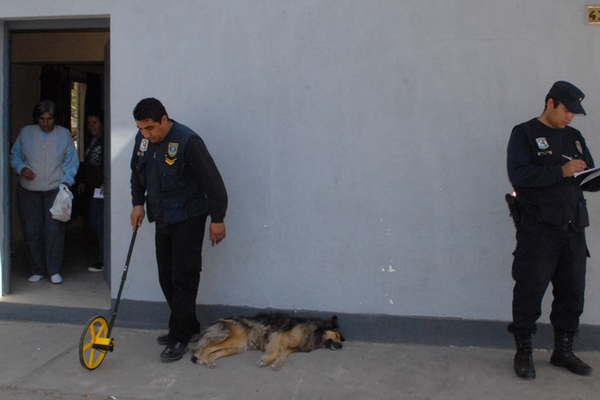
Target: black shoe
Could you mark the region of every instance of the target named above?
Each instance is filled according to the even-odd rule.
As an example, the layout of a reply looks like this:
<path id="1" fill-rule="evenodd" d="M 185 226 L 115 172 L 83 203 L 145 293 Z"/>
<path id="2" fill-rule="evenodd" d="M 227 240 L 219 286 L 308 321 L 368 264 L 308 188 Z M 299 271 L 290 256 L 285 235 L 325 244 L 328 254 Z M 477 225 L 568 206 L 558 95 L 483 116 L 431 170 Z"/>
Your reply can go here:
<path id="1" fill-rule="evenodd" d="M 527 353 L 517 351 L 514 358 L 514 369 L 517 376 L 523 379 L 536 379 L 536 374 L 535 369 L 531 352 Z"/>
<path id="2" fill-rule="evenodd" d="M 593 368 L 584 362 L 573 353 L 572 348 L 574 335 L 565 333 L 555 333 L 555 347 L 550 360 L 552 365 L 565 368 L 575 374 L 585 376 L 591 375 Z"/>
<path id="3" fill-rule="evenodd" d="M 171 362 L 175 361 L 180 360 L 187 351 L 187 343 L 177 342 L 167 345 L 160 355 L 161 362 Z"/>
<path id="4" fill-rule="evenodd" d="M 532 341 L 530 335 L 525 335 L 523 336 L 515 336 L 515 340 L 517 351 L 514 357 L 514 370 L 517 376 L 523 379 L 535 379 L 536 375 L 532 354 Z"/>
<path id="5" fill-rule="evenodd" d="M 157 343 L 162 346 L 167 346 L 169 343 L 169 334 L 163 334 L 165 335 L 161 335 L 156 338 Z M 200 337 L 200 333 L 197 333 L 192 335 L 189 341 L 190 343 L 194 343 L 199 341 Z"/>

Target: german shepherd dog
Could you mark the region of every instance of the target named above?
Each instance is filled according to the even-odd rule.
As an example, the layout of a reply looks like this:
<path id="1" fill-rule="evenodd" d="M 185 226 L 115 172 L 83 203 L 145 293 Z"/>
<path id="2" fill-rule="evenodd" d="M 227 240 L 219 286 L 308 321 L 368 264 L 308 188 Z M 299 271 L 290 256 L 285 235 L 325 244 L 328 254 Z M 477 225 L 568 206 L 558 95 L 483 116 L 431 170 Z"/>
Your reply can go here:
<path id="1" fill-rule="evenodd" d="M 265 367 L 270 365 L 275 369 L 280 369 L 290 354 L 294 352 L 308 352 L 323 347 L 333 350 L 341 349 L 344 338 L 338 329 L 337 316 L 333 316 L 330 320 L 289 317 L 283 314 L 263 314 L 252 317 L 240 317 L 220 319 L 206 329 L 198 343 L 193 350 L 191 361 L 195 363 L 199 362 L 211 368 L 215 368 L 217 359 L 228 356 L 241 353 L 247 350 L 260 350 L 265 352 L 257 364 L 261 367 Z"/>

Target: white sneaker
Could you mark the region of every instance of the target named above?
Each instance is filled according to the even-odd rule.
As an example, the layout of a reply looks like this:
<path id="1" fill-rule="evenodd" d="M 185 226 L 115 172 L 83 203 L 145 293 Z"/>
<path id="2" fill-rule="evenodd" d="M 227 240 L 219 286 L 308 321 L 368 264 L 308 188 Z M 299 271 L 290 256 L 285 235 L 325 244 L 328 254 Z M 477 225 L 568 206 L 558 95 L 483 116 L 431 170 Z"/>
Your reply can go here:
<path id="1" fill-rule="evenodd" d="M 62 277 L 59 273 L 54 273 L 56 274 L 52 274 L 50 278 L 51 282 L 55 284 L 59 284 L 63 282 L 63 278 Z"/>
<path id="2" fill-rule="evenodd" d="M 41 281 L 44 277 L 43 275 L 37 274 L 32 274 L 28 279 L 29 282 L 34 283 Z"/>
<path id="3" fill-rule="evenodd" d="M 88 271 L 93 272 L 102 272 L 103 270 L 103 264 L 98 262 L 93 265 L 89 267 L 88 266 Z"/>

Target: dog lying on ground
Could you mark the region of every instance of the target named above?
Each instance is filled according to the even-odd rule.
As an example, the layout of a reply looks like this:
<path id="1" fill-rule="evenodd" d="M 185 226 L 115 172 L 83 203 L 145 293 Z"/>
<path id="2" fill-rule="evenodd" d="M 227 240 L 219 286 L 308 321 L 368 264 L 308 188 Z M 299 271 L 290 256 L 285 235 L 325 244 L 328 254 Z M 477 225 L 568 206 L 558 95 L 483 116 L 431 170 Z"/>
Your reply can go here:
<path id="1" fill-rule="evenodd" d="M 341 349 L 344 338 L 338 328 L 337 317 L 333 316 L 330 320 L 301 318 L 290 317 L 282 314 L 259 314 L 253 317 L 240 317 L 221 319 L 206 329 L 198 343 L 193 350 L 191 360 L 195 363 L 199 362 L 211 368 L 215 368 L 217 359 L 228 356 L 241 353 L 247 350 L 260 350 L 265 352 L 258 364 L 262 368 L 270 365 L 275 369 L 280 369 L 290 354 L 294 352 L 308 352 L 323 347 L 332 350 Z"/>

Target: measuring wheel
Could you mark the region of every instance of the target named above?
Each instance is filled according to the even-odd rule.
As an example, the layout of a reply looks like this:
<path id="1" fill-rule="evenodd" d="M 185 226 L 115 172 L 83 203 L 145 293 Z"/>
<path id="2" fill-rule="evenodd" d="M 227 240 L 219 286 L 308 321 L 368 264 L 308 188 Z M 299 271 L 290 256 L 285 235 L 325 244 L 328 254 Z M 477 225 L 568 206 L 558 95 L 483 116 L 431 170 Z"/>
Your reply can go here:
<path id="1" fill-rule="evenodd" d="M 79 359 L 82 366 L 89 370 L 93 370 L 99 367 L 105 358 L 107 351 L 113 351 L 113 342 L 112 338 L 108 337 L 109 333 L 109 328 L 107 320 L 102 316 L 95 316 L 89 320 L 82 333 L 79 346 Z"/>
<path id="2" fill-rule="evenodd" d="M 80 340 L 79 347 L 79 358 L 81 366 L 89 371 L 94 370 L 102 364 L 107 352 L 112 352 L 114 347 L 112 338 L 110 337 L 116 318 L 120 301 L 127 275 L 132 252 L 138 230 L 137 225 L 133 232 L 118 292 L 116 300 L 111 310 L 110 324 L 103 316 L 95 316 L 90 319 L 83 330 Z"/>

